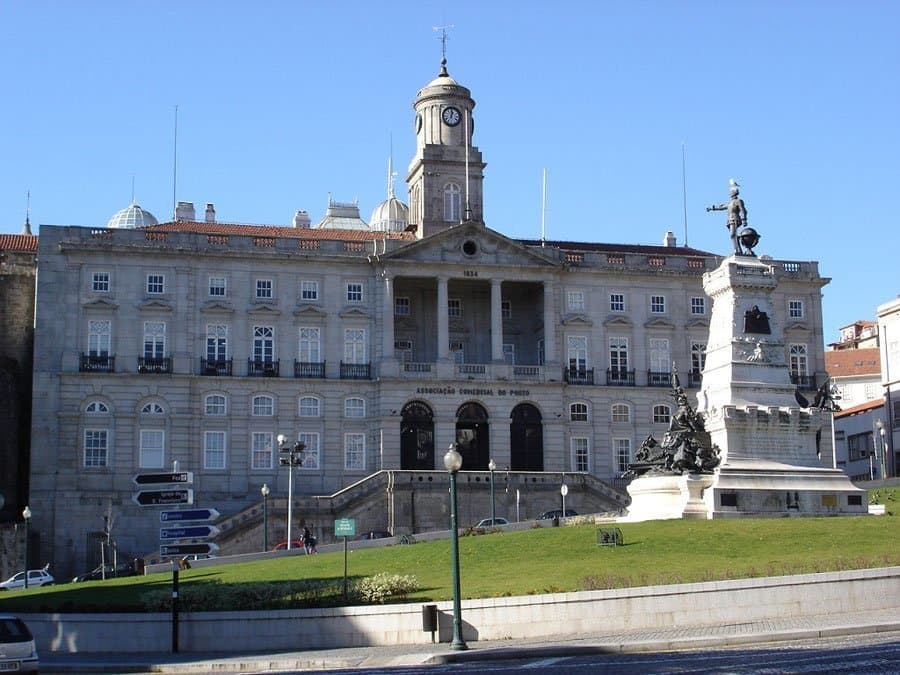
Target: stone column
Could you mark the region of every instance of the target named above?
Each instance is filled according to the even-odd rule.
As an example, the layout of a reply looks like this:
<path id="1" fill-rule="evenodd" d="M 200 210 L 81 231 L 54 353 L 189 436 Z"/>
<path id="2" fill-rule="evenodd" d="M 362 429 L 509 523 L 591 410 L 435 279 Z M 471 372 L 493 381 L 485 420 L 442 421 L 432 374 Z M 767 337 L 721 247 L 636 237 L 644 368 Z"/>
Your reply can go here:
<path id="1" fill-rule="evenodd" d="M 393 359 L 395 355 L 394 352 L 394 303 L 393 278 L 385 271 L 383 272 L 384 286 L 384 292 L 382 313 L 383 319 L 382 336 L 383 340 L 382 353 L 382 359 Z"/>
<path id="2" fill-rule="evenodd" d="M 449 330 L 448 307 L 448 281 L 447 277 L 440 276 L 437 280 L 438 284 L 437 295 L 437 338 L 438 342 L 437 347 L 437 355 L 438 361 L 445 361 L 449 359 Z"/>
<path id="3" fill-rule="evenodd" d="M 543 320 L 544 328 L 544 359 L 545 363 L 557 363 L 560 361 L 555 341 L 555 328 L 556 324 L 555 315 L 554 290 L 552 281 L 548 280 L 543 283 L 544 295 Z"/>
<path id="4" fill-rule="evenodd" d="M 491 280 L 491 351 L 492 361 L 496 363 L 502 363 L 504 359 L 503 356 L 503 339 L 502 316 L 501 305 L 502 301 L 501 286 L 502 280 L 495 278 Z"/>

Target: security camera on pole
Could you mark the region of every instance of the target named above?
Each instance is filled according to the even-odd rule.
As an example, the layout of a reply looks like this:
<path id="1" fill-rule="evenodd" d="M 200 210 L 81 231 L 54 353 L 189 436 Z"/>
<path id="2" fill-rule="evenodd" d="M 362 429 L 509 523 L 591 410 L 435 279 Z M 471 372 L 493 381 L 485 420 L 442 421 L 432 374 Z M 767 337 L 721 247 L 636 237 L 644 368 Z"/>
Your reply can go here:
<path id="1" fill-rule="evenodd" d="M 287 548 L 289 551 L 292 547 L 292 514 L 293 492 L 293 471 L 294 467 L 302 466 L 303 462 L 303 455 L 305 448 L 305 444 L 301 441 L 297 441 L 293 446 L 289 445 L 287 437 L 281 433 L 277 438 L 279 446 L 279 462 L 281 466 L 287 466 L 289 471 L 288 494 L 287 525 Z"/>

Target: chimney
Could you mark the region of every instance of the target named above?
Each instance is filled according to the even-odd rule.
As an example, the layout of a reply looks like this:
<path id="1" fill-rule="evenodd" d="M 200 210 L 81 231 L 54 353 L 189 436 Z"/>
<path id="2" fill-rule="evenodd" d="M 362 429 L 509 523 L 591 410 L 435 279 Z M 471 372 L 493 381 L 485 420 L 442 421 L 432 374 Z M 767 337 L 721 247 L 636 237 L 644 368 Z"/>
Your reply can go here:
<path id="1" fill-rule="evenodd" d="M 663 245 L 666 247 L 677 247 L 677 242 L 676 237 L 672 231 L 667 231 L 664 236 Z"/>
<path id="2" fill-rule="evenodd" d="M 293 227 L 296 229 L 309 229 L 311 226 L 311 220 L 307 211 L 303 210 L 298 210 L 293 217 Z"/>
<path id="3" fill-rule="evenodd" d="M 195 221 L 195 213 L 194 204 L 191 202 L 179 201 L 176 208 L 176 220 L 181 221 Z"/>
<path id="4" fill-rule="evenodd" d="M 205 211 L 205 223 L 216 223 L 215 211 L 213 203 L 207 203 Z"/>

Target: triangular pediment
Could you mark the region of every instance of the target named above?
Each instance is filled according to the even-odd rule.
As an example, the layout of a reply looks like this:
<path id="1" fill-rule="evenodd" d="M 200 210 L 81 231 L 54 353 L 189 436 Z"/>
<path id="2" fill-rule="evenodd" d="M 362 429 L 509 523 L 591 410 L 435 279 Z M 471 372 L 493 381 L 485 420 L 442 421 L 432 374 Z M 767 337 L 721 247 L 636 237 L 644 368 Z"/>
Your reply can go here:
<path id="1" fill-rule="evenodd" d="M 479 223 L 467 222 L 447 229 L 393 251 L 381 257 L 385 261 L 400 263 L 447 263 L 459 265 L 494 265 L 546 269 L 560 268 L 561 264 L 538 252 Z"/>
<path id="2" fill-rule="evenodd" d="M 265 304 L 261 304 L 257 305 L 254 305 L 249 308 L 247 314 L 255 316 L 277 316 L 281 314 L 281 312 L 276 306 Z"/>
<path id="3" fill-rule="evenodd" d="M 688 328 L 703 327 L 707 327 L 708 329 L 709 323 L 708 319 L 703 318 L 695 318 L 686 322 L 685 326 Z"/>
<path id="4" fill-rule="evenodd" d="M 370 318 L 370 314 L 365 308 L 357 306 L 345 306 L 338 315 L 342 318 L 355 318 L 366 319 Z"/>
<path id="5" fill-rule="evenodd" d="M 615 315 L 613 316 L 609 316 L 604 322 L 604 326 L 623 326 L 631 327 L 632 323 L 629 318 L 623 315 Z"/>
<path id="6" fill-rule="evenodd" d="M 297 307 L 293 312 L 293 315 L 297 317 L 318 318 L 323 318 L 328 315 L 319 306 L 306 304 Z"/>
<path id="7" fill-rule="evenodd" d="M 569 313 L 562 317 L 561 324 L 568 326 L 593 326 L 593 322 L 586 314 L 580 313 Z"/>
<path id="8" fill-rule="evenodd" d="M 644 328 L 657 328 L 674 329 L 675 325 L 670 321 L 666 319 L 659 317 L 651 319 L 644 323 Z"/>
<path id="9" fill-rule="evenodd" d="M 200 311 L 204 313 L 212 313 L 229 314 L 234 312 L 233 308 L 227 303 L 219 301 L 210 301 L 205 303 L 200 307 Z"/>
<path id="10" fill-rule="evenodd" d="M 114 310 L 118 308 L 118 304 L 107 298 L 97 298 L 83 304 L 83 308 L 97 310 Z"/>
<path id="11" fill-rule="evenodd" d="M 170 302 L 158 299 L 147 299 L 138 304 L 138 309 L 144 311 L 172 311 L 173 308 Z"/>
<path id="12" fill-rule="evenodd" d="M 789 332 L 802 331 L 808 331 L 809 329 L 805 322 L 794 322 L 786 326 L 785 331 Z"/>

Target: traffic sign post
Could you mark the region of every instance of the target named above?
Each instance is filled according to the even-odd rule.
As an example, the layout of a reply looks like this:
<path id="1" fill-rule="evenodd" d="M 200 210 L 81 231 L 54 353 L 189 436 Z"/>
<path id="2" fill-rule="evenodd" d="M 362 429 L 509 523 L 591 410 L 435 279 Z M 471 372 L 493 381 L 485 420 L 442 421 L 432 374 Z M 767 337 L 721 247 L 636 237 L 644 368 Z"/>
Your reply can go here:
<path id="1" fill-rule="evenodd" d="M 356 535 L 356 519 L 348 518 L 334 520 L 334 532 L 335 536 L 342 536 L 344 547 L 344 571 L 343 590 L 344 598 L 346 601 L 347 595 L 348 569 L 348 552 L 347 537 Z"/>
<path id="2" fill-rule="evenodd" d="M 133 495 L 133 501 L 142 506 L 164 506 L 180 504 L 193 504 L 193 489 L 179 488 L 174 489 L 154 490 L 142 490 Z"/>
<path id="3" fill-rule="evenodd" d="M 160 545 L 160 555 L 163 557 L 181 556 L 194 554 L 199 555 L 207 555 L 219 550 L 219 546 L 211 542 L 206 542 L 202 543 L 166 544 Z"/>
<path id="4" fill-rule="evenodd" d="M 214 508 L 196 508 L 194 509 L 188 509 L 165 511 L 160 512 L 160 522 L 166 522 L 201 521 L 208 521 L 217 519 L 221 514 Z"/>
<path id="5" fill-rule="evenodd" d="M 213 525 L 190 525 L 188 526 L 160 528 L 160 540 L 192 539 L 214 537 L 221 531 Z"/>
<path id="6" fill-rule="evenodd" d="M 133 478 L 133 482 L 138 485 L 153 485 L 176 484 L 189 484 L 193 483 L 193 472 L 170 472 L 168 473 L 158 473 L 136 474 Z"/>

